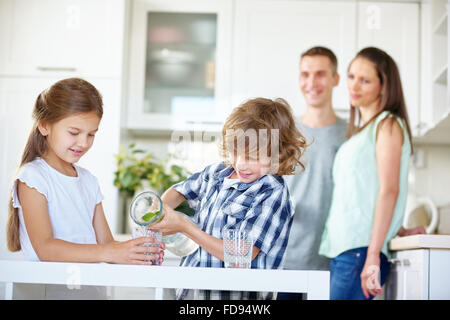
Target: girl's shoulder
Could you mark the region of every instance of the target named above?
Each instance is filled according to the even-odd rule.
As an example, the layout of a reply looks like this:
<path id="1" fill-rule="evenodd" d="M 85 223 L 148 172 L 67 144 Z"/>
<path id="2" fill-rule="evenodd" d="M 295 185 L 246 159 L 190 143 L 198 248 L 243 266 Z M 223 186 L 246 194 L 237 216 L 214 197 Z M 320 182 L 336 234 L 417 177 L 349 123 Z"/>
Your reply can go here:
<path id="1" fill-rule="evenodd" d="M 17 187 L 18 181 L 25 183 L 29 187 L 34 189 L 48 198 L 49 192 L 52 183 L 51 176 L 49 172 L 49 169 L 46 164 L 42 159 L 38 158 L 21 166 L 14 180 L 12 191 L 13 199 L 13 207 L 19 207 L 20 205 L 17 194 Z"/>
<path id="2" fill-rule="evenodd" d="M 98 183 L 97 182 L 98 180 L 96 176 L 93 174 L 87 169 L 77 164 L 74 164 L 74 166 L 80 179 L 85 180 Z"/>
<path id="3" fill-rule="evenodd" d="M 36 158 L 36 159 L 21 166 L 21 167 L 18 172 L 17 177 L 20 178 L 37 178 L 48 179 L 49 175 L 49 170 L 48 166 L 43 159 L 39 158 Z"/>

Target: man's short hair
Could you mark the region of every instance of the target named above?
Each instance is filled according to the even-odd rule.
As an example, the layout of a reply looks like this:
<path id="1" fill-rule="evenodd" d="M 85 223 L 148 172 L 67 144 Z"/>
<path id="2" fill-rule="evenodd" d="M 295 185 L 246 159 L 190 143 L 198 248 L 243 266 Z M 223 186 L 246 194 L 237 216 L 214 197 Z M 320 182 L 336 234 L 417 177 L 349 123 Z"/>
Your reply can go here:
<path id="1" fill-rule="evenodd" d="M 320 46 L 316 46 L 307 50 L 301 54 L 301 59 L 306 56 L 325 56 L 329 58 L 332 68 L 333 72 L 336 73 L 337 71 L 338 64 L 336 56 L 333 52 L 333 51 L 325 47 Z"/>

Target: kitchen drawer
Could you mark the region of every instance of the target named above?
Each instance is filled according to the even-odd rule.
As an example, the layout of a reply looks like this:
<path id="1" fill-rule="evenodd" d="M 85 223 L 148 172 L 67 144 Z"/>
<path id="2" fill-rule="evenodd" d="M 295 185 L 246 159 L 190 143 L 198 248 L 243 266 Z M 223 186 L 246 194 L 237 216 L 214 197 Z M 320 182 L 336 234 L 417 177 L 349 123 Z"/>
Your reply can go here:
<path id="1" fill-rule="evenodd" d="M 450 270 L 450 250 L 446 249 L 418 249 L 414 250 L 403 250 L 395 252 L 394 257 L 391 261 L 391 271 L 386 284 L 386 299 L 391 300 L 450 300 L 450 277 L 448 277 L 448 270 Z"/>
<path id="2" fill-rule="evenodd" d="M 391 300 L 428 300 L 428 275 L 429 253 L 429 249 L 420 249 L 418 250 L 407 250 L 395 252 L 393 260 L 391 258 L 391 271 L 386 286 L 386 299 Z"/>

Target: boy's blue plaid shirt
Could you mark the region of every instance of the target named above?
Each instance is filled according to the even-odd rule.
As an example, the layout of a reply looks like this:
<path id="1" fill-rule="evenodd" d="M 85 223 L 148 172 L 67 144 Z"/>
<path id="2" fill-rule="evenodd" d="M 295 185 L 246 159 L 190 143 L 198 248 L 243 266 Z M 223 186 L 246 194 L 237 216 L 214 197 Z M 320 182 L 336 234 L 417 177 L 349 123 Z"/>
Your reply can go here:
<path id="1" fill-rule="evenodd" d="M 221 231 L 228 226 L 249 231 L 255 241 L 254 245 L 261 250 L 252 263 L 251 268 L 268 269 L 281 269 L 294 212 L 288 189 L 282 177 L 271 175 L 265 175 L 253 182 L 247 184 L 239 182 L 223 187 L 224 179 L 231 175 L 235 170 L 222 162 L 206 167 L 203 171 L 196 173 L 184 181 L 172 187 L 177 191 L 184 195 L 191 207 L 197 210 L 193 220 L 196 225 L 205 232 L 217 238 L 222 239 Z M 181 260 L 181 266 L 202 267 L 224 267 L 224 263 L 200 247 L 197 251 Z M 222 293 L 218 298 L 223 297 Z"/>

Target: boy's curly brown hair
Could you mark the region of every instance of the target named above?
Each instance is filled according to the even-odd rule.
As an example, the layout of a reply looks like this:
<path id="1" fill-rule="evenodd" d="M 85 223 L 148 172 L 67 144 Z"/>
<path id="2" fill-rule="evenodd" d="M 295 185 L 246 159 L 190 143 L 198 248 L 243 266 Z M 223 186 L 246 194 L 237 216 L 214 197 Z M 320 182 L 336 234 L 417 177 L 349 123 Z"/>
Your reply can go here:
<path id="1" fill-rule="evenodd" d="M 268 152 L 267 157 L 272 158 L 273 143 L 277 144 L 278 150 L 278 167 L 269 173 L 279 176 L 294 174 L 298 165 L 304 170 L 304 165 L 300 160 L 307 145 L 304 137 L 297 128 L 289 105 L 284 99 L 278 98 L 274 100 L 263 98 L 256 98 L 247 101 L 235 108 L 224 124 L 222 132 L 221 154 L 226 160 L 231 155 L 235 154 L 237 150 L 238 140 L 243 136 L 236 132 L 254 132 L 267 134 L 266 139 L 261 139 L 261 134 L 258 138 L 258 144 L 252 148 L 258 151 L 264 146 Z M 252 150 L 248 140 L 248 136 L 244 136 L 246 157 Z M 267 142 L 267 146 L 261 145 L 261 141 Z"/>

